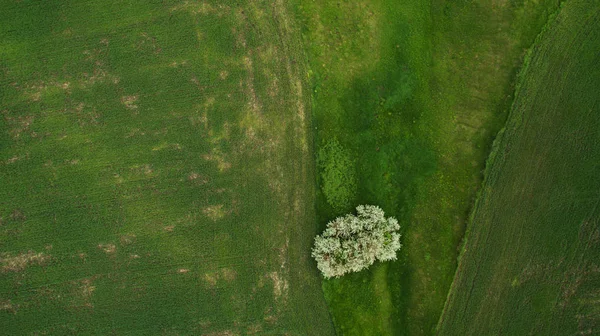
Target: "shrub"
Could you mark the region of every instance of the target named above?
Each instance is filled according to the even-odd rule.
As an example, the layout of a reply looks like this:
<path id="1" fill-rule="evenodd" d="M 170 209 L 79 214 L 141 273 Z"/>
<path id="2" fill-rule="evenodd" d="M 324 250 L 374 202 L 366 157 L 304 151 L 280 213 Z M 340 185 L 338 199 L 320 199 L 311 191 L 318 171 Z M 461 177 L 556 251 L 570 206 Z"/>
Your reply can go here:
<path id="1" fill-rule="evenodd" d="M 356 195 L 357 186 L 355 168 L 354 162 L 351 158 L 350 152 L 341 145 L 337 139 L 332 139 L 319 149 L 317 157 L 317 161 L 320 172 L 322 190 L 328 203 L 337 211 L 347 210 L 350 206 Z"/>
<path id="2" fill-rule="evenodd" d="M 317 266 L 325 278 L 338 277 L 346 273 L 360 271 L 372 265 L 376 260 L 387 261 L 396 259 L 396 251 L 400 249 L 400 235 L 397 231 L 400 227 L 396 219 L 392 217 L 385 219 L 383 210 L 376 206 L 368 205 L 360 205 L 356 208 L 357 216 L 349 214 L 329 222 L 326 229 L 322 235 L 316 237 L 314 246 L 312 250 L 312 255 L 317 262 Z"/>

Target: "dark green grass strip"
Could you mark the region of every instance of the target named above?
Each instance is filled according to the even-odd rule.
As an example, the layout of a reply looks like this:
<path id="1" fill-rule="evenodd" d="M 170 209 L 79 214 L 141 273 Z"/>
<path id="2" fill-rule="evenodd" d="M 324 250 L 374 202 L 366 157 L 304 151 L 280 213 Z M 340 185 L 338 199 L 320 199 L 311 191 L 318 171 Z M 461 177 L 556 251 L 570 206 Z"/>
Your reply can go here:
<path id="1" fill-rule="evenodd" d="M 566 1 L 558 15 L 539 38 L 526 61 L 508 123 L 490 158 L 484 186 L 473 215 L 460 263 L 439 328 L 440 335 L 555 335 L 594 334 L 600 331 L 598 308 L 600 285 L 600 208 L 598 167 L 600 162 L 600 109 L 600 72 L 598 66 L 600 51 L 600 5 L 597 1 Z"/>

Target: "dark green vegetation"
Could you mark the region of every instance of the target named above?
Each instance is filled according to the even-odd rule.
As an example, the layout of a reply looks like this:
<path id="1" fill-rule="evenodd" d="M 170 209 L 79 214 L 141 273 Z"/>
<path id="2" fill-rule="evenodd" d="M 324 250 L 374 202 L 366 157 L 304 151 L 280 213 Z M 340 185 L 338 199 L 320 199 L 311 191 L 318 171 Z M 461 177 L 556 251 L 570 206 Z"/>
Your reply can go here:
<path id="1" fill-rule="evenodd" d="M 310 120 L 308 92 L 299 32 L 282 1 L 89 1 L 24 1 L 0 1 L 0 322 L 2 334 L 195 334 L 232 335 L 253 333 L 322 335 L 334 332 L 319 285 L 318 272 L 310 258 L 310 248 L 315 234 L 311 134 L 305 127 Z"/>
<path id="2" fill-rule="evenodd" d="M 320 147 L 316 157 L 317 165 L 320 172 L 320 181 L 322 181 L 322 192 L 329 205 L 336 210 L 342 210 L 347 209 L 352 206 L 351 201 L 355 199 L 357 186 L 355 163 L 349 150 L 343 147 L 336 138 L 332 138 L 326 143 Z"/>
<path id="3" fill-rule="evenodd" d="M 302 23 L 305 46 L 308 52 L 313 90 L 315 141 L 317 148 L 336 138 L 344 149 L 352 153 L 357 181 L 357 195 L 348 194 L 348 209 L 333 209 L 323 193 L 317 195 L 318 220 L 323 227 L 330 220 L 349 211 L 355 204 L 378 204 L 389 215 L 398 218 L 404 231 L 403 246 L 397 262 L 375 265 L 367 271 L 324 282 L 323 287 L 337 330 L 342 334 L 353 335 L 412 334 L 433 334 L 455 272 L 458 252 L 469 210 L 482 179 L 482 171 L 494 136 L 504 124 L 512 97 L 514 79 L 525 52 L 558 4 L 557 0 L 535 1 L 400 1 L 377 0 L 328 2 L 295 0 L 296 9 Z M 326 192 L 328 174 L 322 171 L 318 178 L 319 189 Z"/>
<path id="4" fill-rule="evenodd" d="M 519 86 L 507 126 L 495 146 L 486 175 L 486 180 L 474 212 L 460 264 L 440 325 L 440 335 L 587 335 L 600 333 L 600 117 L 600 1 L 570 0 L 565 2 L 559 14 L 537 41 L 520 76 Z"/>

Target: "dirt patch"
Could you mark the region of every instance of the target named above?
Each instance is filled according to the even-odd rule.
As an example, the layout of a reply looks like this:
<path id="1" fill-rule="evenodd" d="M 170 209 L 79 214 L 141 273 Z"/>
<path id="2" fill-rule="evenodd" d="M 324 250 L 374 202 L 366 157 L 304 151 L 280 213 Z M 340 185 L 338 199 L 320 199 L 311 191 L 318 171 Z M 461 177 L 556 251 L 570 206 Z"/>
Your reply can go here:
<path id="1" fill-rule="evenodd" d="M 224 172 L 230 169 L 232 165 L 231 163 L 226 160 L 225 155 L 219 148 L 213 148 L 211 153 L 203 155 L 203 159 L 216 163 L 217 167 L 217 168 L 220 172 Z"/>
<path id="2" fill-rule="evenodd" d="M 161 151 L 167 149 L 179 151 L 183 149 L 183 147 L 178 143 L 163 143 L 159 145 L 152 147 L 152 151 Z"/>
<path id="3" fill-rule="evenodd" d="M 203 279 L 210 288 L 211 286 L 211 288 L 216 286 L 218 279 L 218 274 L 216 273 L 206 273 L 205 275 L 204 273 Z"/>
<path id="4" fill-rule="evenodd" d="M 287 299 L 287 295 L 289 290 L 289 285 L 287 280 L 278 272 L 271 272 L 265 276 L 273 282 L 273 295 L 277 301 L 284 301 Z"/>
<path id="5" fill-rule="evenodd" d="M 188 181 L 195 183 L 193 184 L 202 185 L 206 184 L 209 182 L 208 177 L 207 177 L 195 172 L 192 172 L 188 174 L 188 178 L 187 176 Z"/>
<path id="6" fill-rule="evenodd" d="M 69 308 L 73 309 L 77 309 L 86 308 L 86 309 L 93 308 L 92 299 L 93 294 L 97 287 L 93 285 L 93 281 L 98 277 L 94 276 L 95 277 L 86 278 L 79 280 L 74 281 L 70 283 L 71 290 L 68 296 L 69 302 L 70 300 Z M 60 299 L 62 295 L 57 294 L 56 299 Z"/>
<path id="7" fill-rule="evenodd" d="M 34 120 L 35 119 L 33 115 L 19 116 L 12 117 L 5 114 L 4 118 L 9 128 L 8 132 L 13 140 L 19 140 L 24 133 L 32 137 L 36 136 L 36 132 L 29 130 Z"/>
<path id="8" fill-rule="evenodd" d="M 121 245 L 125 245 L 123 246 L 129 245 L 135 242 L 136 236 L 135 234 L 129 234 L 121 236 L 119 240 L 120 240 Z"/>
<path id="9" fill-rule="evenodd" d="M 171 67 L 176 68 L 180 67 L 185 66 L 188 64 L 188 60 L 184 60 L 180 61 L 174 61 L 168 65 Z"/>
<path id="10" fill-rule="evenodd" d="M 27 218 L 21 209 L 14 209 L 11 213 L 9 217 L 9 218 L 13 221 L 21 222 L 26 220 Z"/>
<path id="11" fill-rule="evenodd" d="M 218 331 L 202 334 L 204 336 L 236 336 L 241 335 L 240 333 L 233 331 L 229 330 L 225 330 L 223 331 Z"/>
<path id="12" fill-rule="evenodd" d="M 149 164 L 142 164 L 138 165 L 135 165 L 130 167 L 130 172 L 137 176 L 142 175 L 146 177 L 150 177 L 153 175 L 154 171 L 151 165 Z"/>
<path id="13" fill-rule="evenodd" d="M 263 329 L 262 324 L 258 323 L 256 323 L 249 325 L 246 329 L 246 334 L 251 335 L 258 334 L 263 332 Z"/>
<path id="14" fill-rule="evenodd" d="M 130 96 L 125 96 L 121 97 L 121 102 L 125 107 L 127 109 L 131 111 L 136 112 L 138 108 L 137 102 L 139 98 L 138 99 L 138 95 L 128 95 Z"/>
<path id="15" fill-rule="evenodd" d="M 18 306 L 18 305 L 11 303 L 13 302 L 9 299 L 7 300 L 0 300 L 0 311 L 6 311 L 11 313 L 16 314 Z"/>
<path id="16" fill-rule="evenodd" d="M 228 282 L 234 281 L 236 279 L 237 275 L 237 274 L 235 271 L 235 270 L 228 268 L 222 268 L 220 272 L 220 278 Z"/>
<path id="17" fill-rule="evenodd" d="M 29 153 L 27 153 L 23 155 L 17 155 L 5 160 L 4 163 L 8 165 L 8 164 L 12 164 L 20 160 L 24 159 L 28 159 L 29 157 Z"/>
<path id="18" fill-rule="evenodd" d="M 103 251 L 104 253 L 109 254 L 114 254 L 116 251 L 116 246 L 113 244 L 99 244 L 98 243 L 97 248 Z"/>
<path id="19" fill-rule="evenodd" d="M 213 205 L 205 207 L 202 211 L 204 215 L 205 215 L 211 219 L 211 220 L 216 221 L 222 219 L 226 214 L 224 208 L 225 207 L 221 204 L 217 205 Z"/>
<path id="20" fill-rule="evenodd" d="M 205 2 L 193 1 L 184 1 L 182 3 L 170 8 L 170 11 L 186 11 L 193 15 L 216 15 L 217 17 L 221 17 L 229 13 L 230 7 L 226 5 L 222 4 L 213 5 Z"/>
<path id="21" fill-rule="evenodd" d="M 93 65 L 93 69 L 91 73 L 86 72 L 79 74 L 78 86 L 83 89 L 87 89 L 97 83 L 110 82 L 116 85 L 120 82 L 120 78 L 108 72 L 105 67 L 105 60 L 108 53 L 108 46 L 109 42 L 108 39 L 103 39 L 99 41 L 100 47 L 89 50 L 85 50 L 81 53 L 84 55 L 86 61 Z"/>
<path id="22" fill-rule="evenodd" d="M 234 281 L 237 277 L 237 272 L 230 268 L 223 268 L 219 270 L 206 273 L 204 275 L 202 278 L 208 287 L 212 288 L 216 287 L 219 282 L 224 281 L 228 283 Z"/>
<path id="23" fill-rule="evenodd" d="M 221 80 L 226 80 L 228 77 L 229 76 L 229 72 L 225 70 L 223 70 L 219 73 L 219 78 L 220 76 Z"/>
<path id="24" fill-rule="evenodd" d="M 50 256 L 43 253 L 36 253 L 32 251 L 27 251 L 29 252 L 16 255 L 12 255 L 8 253 L 3 253 L 0 257 L 0 262 L 2 265 L 2 269 L 1 267 L 3 273 L 12 272 L 20 272 L 24 270 L 28 267 L 33 265 L 42 266 L 46 264 L 51 258 Z"/>
<path id="25" fill-rule="evenodd" d="M 146 135 L 146 132 L 138 128 L 133 128 L 135 129 L 131 129 L 127 134 L 126 132 L 125 138 L 129 138 L 138 136 L 142 136 Z"/>

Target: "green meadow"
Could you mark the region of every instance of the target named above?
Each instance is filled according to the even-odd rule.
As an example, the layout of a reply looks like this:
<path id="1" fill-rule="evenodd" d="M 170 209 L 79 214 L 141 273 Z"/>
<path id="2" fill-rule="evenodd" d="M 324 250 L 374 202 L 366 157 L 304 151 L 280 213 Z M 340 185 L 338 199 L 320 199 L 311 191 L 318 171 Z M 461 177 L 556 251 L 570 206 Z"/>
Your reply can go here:
<path id="1" fill-rule="evenodd" d="M 344 335 L 426 335 L 434 333 L 455 272 L 460 243 L 464 233 L 468 215 L 483 177 L 482 171 L 494 137 L 504 124 L 511 103 L 515 77 L 525 54 L 549 16 L 558 6 L 558 1 L 479 1 L 475 3 L 442 1 L 395 1 L 374 0 L 355 2 L 317 2 L 295 1 L 309 58 L 314 110 L 315 148 L 317 155 L 317 211 L 320 225 L 351 210 L 353 204 L 379 204 L 386 213 L 400 219 L 404 245 L 396 262 L 376 265 L 366 271 L 323 282 L 323 289 L 338 333 Z M 328 148 L 337 141 L 352 160 L 340 160 L 338 176 L 333 176 L 319 161 L 319 148 Z M 331 190 L 336 180 L 355 181 L 355 192 L 341 188 Z M 349 200 L 346 207 L 332 205 L 329 199 L 338 200 L 345 197 Z"/>
<path id="2" fill-rule="evenodd" d="M 3 334 L 150 334 L 193 334 L 216 335 L 263 334 L 318 335 L 334 332 L 320 288 L 320 278 L 308 252 L 318 228 L 315 222 L 310 122 L 310 98 L 300 34 L 285 2 L 103 1 L 72 1 L 0 1 L 0 323 Z"/>
<path id="3" fill-rule="evenodd" d="M 536 42 L 519 77 L 518 88 L 507 125 L 495 145 L 489 160 L 485 183 L 471 219 L 460 263 L 439 327 L 439 335 L 473 335 L 494 334 L 517 335 L 597 335 L 600 324 L 600 266 L 600 217 L 599 206 L 600 121 L 598 117 L 600 77 L 600 3 L 594 1 L 570 0 L 565 2 L 556 18 L 551 21 Z"/>

